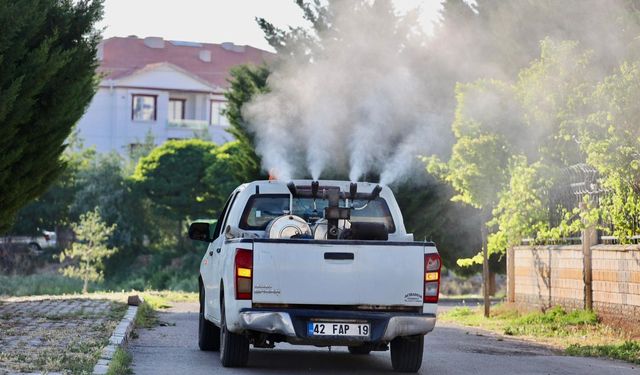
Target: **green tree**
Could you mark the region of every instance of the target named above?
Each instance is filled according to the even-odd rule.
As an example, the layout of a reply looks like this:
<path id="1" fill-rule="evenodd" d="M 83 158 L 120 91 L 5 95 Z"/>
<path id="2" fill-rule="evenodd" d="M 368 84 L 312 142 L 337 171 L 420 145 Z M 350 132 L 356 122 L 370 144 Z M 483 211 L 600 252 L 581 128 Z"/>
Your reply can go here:
<path id="1" fill-rule="evenodd" d="M 120 248 L 119 257 L 126 251 L 141 244 L 143 235 L 153 230 L 147 225 L 148 215 L 144 197 L 140 196 L 140 192 L 134 188 L 134 182 L 129 179 L 125 172 L 129 169 L 128 162 L 116 153 L 97 154 L 88 161 L 86 166 L 77 172 L 75 193 L 69 208 L 69 214 L 70 220 L 76 220 L 80 214 L 89 211 L 95 206 L 99 209 L 103 220 L 108 224 L 117 224 L 117 228 L 110 240 L 110 244 Z"/>
<path id="2" fill-rule="evenodd" d="M 44 194 L 22 208 L 17 214 L 10 232 L 15 235 L 35 234 L 41 234 L 42 230 L 55 230 L 57 237 L 57 248 L 63 248 L 72 242 L 74 236 L 70 233 L 69 224 L 78 220 L 79 214 L 91 210 L 95 205 L 89 206 L 82 212 L 72 214 L 71 209 L 77 192 L 80 188 L 80 182 L 79 175 L 91 165 L 91 161 L 98 156 L 94 148 L 83 148 L 82 141 L 74 131 L 69 138 L 67 147 L 61 157 L 66 166 L 62 173 Z"/>
<path id="3" fill-rule="evenodd" d="M 493 229 L 497 232 L 489 236 L 488 253 L 504 254 L 507 245 L 519 243 L 523 237 L 550 237 L 549 217 L 551 208 L 549 192 L 560 168 L 585 160 L 575 141 L 577 134 L 575 124 L 582 110 L 579 103 L 584 102 L 592 85 L 592 72 L 590 68 L 590 53 L 582 51 L 576 42 L 557 42 L 548 39 L 541 41 L 541 57 L 519 72 L 517 81 L 513 83 L 484 79 L 468 84 L 459 84 L 457 90 L 457 104 L 455 120 L 452 126 L 457 141 L 453 147 L 451 158 L 445 163 L 441 163 L 435 158 L 430 159 L 429 169 L 451 184 L 458 194 L 453 198 L 483 210 L 484 221 L 483 230 Z M 469 265 L 483 261 L 482 255 L 458 261 L 462 265 Z"/>
<path id="4" fill-rule="evenodd" d="M 63 173 L 66 163 L 60 158 L 65 148 L 64 144 L 77 120 L 82 116 L 96 90 L 97 45 L 101 36 L 94 26 L 102 15 L 102 1 L 40 0 L 10 1 L 0 0 L 0 72 L 0 155 L 0 233 L 8 230 L 17 211 L 22 207 L 43 193 Z"/>
<path id="5" fill-rule="evenodd" d="M 15 235 L 36 234 L 43 230 L 57 230 L 63 228 L 76 219 L 77 215 L 71 219 L 70 214 L 70 208 L 73 203 L 75 195 L 78 189 L 78 174 L 88 166 L 90 160 L 95 157 L 94 149 L 87 149 L 80 152 L 66 150 L 62 158 L 67 167 L 45 193 L 22 208 L 17 214 L 10 232 Z"/>
<path id="6" fill-rule="evenodd" d="M 132 175 L 134 171 L 137 164 L 141 158 L 146 156 L 157 146 L 155 142 L 155 138 L 152 133 L 150 129 L 145 135 L 144 140 L 135 147 L 130 148 L 128 151 L 128 158 L 130 162 L 127 168 L 127 172 Z"/>
<path id="7" fill-rule="evenodd" d="M 67 258 L 76 264 L 65 266 L 61 271 L 66 276 L 83 280 L 83 293 L 88 293 L 88 282 L 98 282 L 103 280 L 104 259 L 108 258 L 117 252 L 118 248 L 108 248 L 107 242 L 117 226 L 108 226 L 103 222 L 98 209 L 96 209 L 81 215 L 79 222 L 71 225 L 76 236 L 76 240 L 71 247 L 60 254 L 60 261 L 64 262 Z"/>
<path id="8" fill-rule="evenodd" d="M 509 143 L 503 133 L 495 132 L 496 128 L 505 128 L 518 124 L 511 110 L 495 111 L 493 107 L 511 103 L 510 97 L 514 94 L 511 86 L 498 81 L 482 80 L 471 84 L 459 84 L 457 88 L 458 105 L 455 120 L 452 127 L 457 140 L 453 147 L 450 159 L 445 164 L 436 157 L 425 158 L 429 172 L 439 177 L 450 184 L 456 192 L 452 199 L 472 206 L 481 210 L 484 224 L 490 219 L 492 211 L 499 199 L 498 194 L 508 181 Z M 486 225 L 482 224 L 482 230 L 485 231 Z M 476 102 L 481 99 L 481 103 Z"/>
<path id="9" fill-rule="evenodd" d="M 261 163 L 260 158 L 255 151 L 255 140 L 242 113 L 243 106 L 251 101 L 257 95 L 268 92 L 267 80 L 270 74 L 268 67 L 264 65 L 260 66 L 240 65 L 232 69 L 230 73 L 231 77 L 229 81 L 230 85 L 229 89 L 225 93 L 225 97 L 228 102 L 224 113 L 228 120 L 230 125 L 230 132 L 234 137 L 238 143 L 234 148 L 234 153 L 245 162 L 253 164 L 250 166 L 246 166 L 255 173 L 246 175 L 248 180 L 254 180 L 262 177 L 260 170 Z"/>
<path id="10" fill-rule="evenodd" d="M 459 202 L 452 202 L 451 199 L 455 194 L 452 188 L 446 183 L 437 180 L 425 172 L 425 181 L 409 184 L 399 184 L 394 187 L 396 198 L 401 209 L 407 231 L 413 233 L 416 240 L 432 240 L 436 243 L 444 265 L 459 274 L 470 274 L 478 271 L 473 267 L 460 267 L 457 263 L 457 259 L 472 257 L 481 246 L 481 240 L 479 232 L 480 222 L 478 210 L 469 205 Z"/>
<path id="11" fill-rule="evenodd" d="M 441 13 L 441 21 L 434 30 L 434 37 L 428 47 L 435 60 L 465 59 L 451 67 L 452 73 L 460 83 L 484 77 L 512 78 L 539 55 L 539 41 L 549 38 L 557 41 L 568 40 L 578 41 L 586 50 L 593 50 L 595 61 L 606 70 L 613 69 L 625 59 L 634 59 L 638 57 L 639 8 L 636 0 L 619 0 L 604 2 L 597 0 L 567 0 L 560 2 L 553 0 L 514 0 L 510 1 L 492 0 L 479 0 L 471 2 L 462 0 L 445 0 Z"/>
<path id="12" fill-rule="evenodd" d="M 335 14 L 334 10 L 335 2 L 330 1 L 325 3 L 318 0 L 307 1 L 303 0 L 294 0 L 295 4 L 302 10 L 304 19 L 311 25 L 311 30 L 305 27 L 290 27 L 286 30 L 278 28 L 264 18 L 256 18 L 256 21 L 263 32 L 266 40 L 278 53 L 282 57 L 298 59 L 300 58 L 308 60 L 313 52 L 321 49 L 316 33 L 320 31 L 325 31 L 330 27 L 331 21 Z M 354 6 L 359 5 L 360 1 L 353 1 Z"/>
<path id="13" fill-rule="evenodd" d="M 206 169 L 205 175 L 203 181 L 209 188 L 210 199 L 216 202 L 212 207 L 222 208 L 226 200 L 233 190 L 243 183 L 253 180 L 259 175 L 259 164 L 245 152 L 246 149 L 240 141 L 232 141 L 211 151 L 209 165 Z"/>
<path id="14" fill-rule="evenodd" d="M 624 244 L 640 231 L 640 129 L 637 124 L 640 111 L 637 104 L 640 99 L 640 60 L 632 63 L 624 63 L 611 75 L 605 78 L 595 89 L 587 102 L 587 114 L 578 126 L 580 147 L 587 157 L 587 162 L 600 172 L 602 186 L 607 192 L 600 201 L 600 214 L 607 223 L 613 224 L 615 236 Z"/>
<path id="15" fill-rule="evenodd" d="M 167 218 L 177 225 L 177 237 L 180 241 L 182 237 L 184 220 L 189 217 L 208 217 L 214 215 L 216 208 L 216 201 L 210 191 L 210 186 L 206 184 L 205 179 L 206 170 L 211 160 L 211 154 L 216 148 L 215 144 L 197 139 L 177 140 L 169 141 L 153 150 L 149 155 L 140 159 L 132 179 L 135 183 L 135 188 L 139 189 L 152 203 L 154 208 L 159 215 Z"/>
<path id="16" fill-rule="evenodd" d="M 498 192 L 501 191 L 508 178 L 507 169 L 509 158 L 508 144 L 503 136 L 490 131 L 488 127 L 506 123 L 511 124 L 511 112 L 498 112 L 507 117 L 502 119 L 496 118 L 494 112 L 486 110 L 484 106 L 478 106 L 468 97 L 479 98 L 489 98 L 489 103 L 496 104 L 509 103 L 510 87 L 494 81 L 481 81 L 475 84 L 458 86 L 458 106 L 453 128 L 457 141 L 453 147 L 451 157 L 448 162 L 442 164 L 436 156 L 427 161 L 429 172 L 450 183 L 456 192 L 452 200 L 468 204 L 480 210 L 480 228 L 482 247 L 482 259 L 483 267 L 485 316 L 489 316 L 489 255 L 487 246 L 488 230 L 487 223 L 491 217 L 491 212 L 498 202 Z"/>
<path id="17" fill-rule="evenodd" d="M 109 243 L 121 249 L 116 256 L 109 259 L 109 263 L 120 261 L 120 257 L 127 257 L 134 254 L 140 249 L 145 235 L 155 234 L 156 225 L 149 225 L 150 218 L 148 206 L 148 200 L 141 196 L 139 191 L 133 188 L 134 183 L 126 176 L 131 169 L 129 162 L 115 153 L 103 154 L 96 153 L 92 148 L 78 150 L 76 147 L 65 150 L 63 157 L 68 166 L 58 180 L 40 197 L 20 210 L 11 233 L 17 235 L 36 234 L 40 231 L 55 229 L 58 233 L 58 246 L 63 247 L 70 241 L 68 229 L 71 222 L 77 221 L 80 215 L 98 206 L 104 221 L 109 225 L 117 223 L 117 228 L 111 237 Z"/>
<path id="18" fill-rule="evenodd" d="M 549 192 L 553 185 L 553 180 L 549 175 L 549 167 L 539 161 L 530 165 L 524 156 L 517 156 L 512 159 L 512 164 L 509 168 L 510 179 L 509 184 L 500 194 L 500 199 L 493 212 L 493 219 L 487 224 L 491 227 L 497 228 L 495 232 L 490 234 L 488 238 L 488 250 L 490 254 L 502 254 L 505 249 L 521 244 L 522 239 L 541 237 L 543 233 L 550 233 L 551 225 L 549 218 L 550 210 L 549 199 Z M 467 265 L 477 262 L 472 259 L 460 260 Z"/>
<path id="19" fill-rule="evenodd" d="M 575 42 L 556 43 L 546 40 L 541 43 L 541 57 L 521 72 L 516 83 L 484 79 L 468 84 L 459 84 L 457 88 L 457 106 L 452 127 L 456 140 L 449 160 L 444 164 L 434 157 L 426 159 L 429 171 L 439 176 L 453 187 L 457 194 L 452 199 L 469 204 L 481 210 L 482 253 L 470 259 L 459 260 L 460 266 L 482 262 L 485 279 L 489 276 L 488 258 L 491 253 L 503 253 L 507 247 L 519 243 L 523 236 L 541 231 L 548 232 L 548 206 L 549 175 L 538 161 L 543 160 L 550 169 L 578 156 L 571 152 L 571 137 L 561 137 L 576 92 L 580 92 L 584 82 L 588 56 L 580 53 Z M 490 235 L 491 230 L 497 226 L 499 231 Z M 488 304 L 485 300 L 485 314 L 488 314 Z"/>

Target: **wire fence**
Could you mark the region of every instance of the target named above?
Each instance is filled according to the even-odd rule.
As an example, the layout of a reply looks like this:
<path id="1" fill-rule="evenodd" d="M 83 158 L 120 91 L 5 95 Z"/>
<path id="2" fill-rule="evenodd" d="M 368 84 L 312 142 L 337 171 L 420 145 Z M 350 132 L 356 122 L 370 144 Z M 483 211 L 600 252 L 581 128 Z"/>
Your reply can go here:
<path id="1" fill-rule="evenodd" d="M 607 198 L 608 191 L 604 189 L 599 181 L 600 176 L 595 168 L 587 164 L 581 163 L 564 168 L 560 170 L 554 184 L 549 191 L 549 212 L 548 222 L 551 227 L 557 227 L 563 221 L 565 213 L 575 211 L 585 200 L 585 196 L 592 207 L 601 207 L 602 200 Z M 606 216 L 600 219 L 598 234 L 598 243 L 607 244 L 617 244 L 620 240 L 615 236 L 611 235 L 615 230 L 614 224 Z M 559 239 L 545 242 L 549 244 L 580 244 L 582 240 L 580 231 Z M 640 233 L 628 237 L 627 241 L 636 244 L 640 243 Z M 531 245 L 536 243 L 536 239 L 528 238 L 522 241 L 522 245 Z M 634 228 L 640 228 L 640 221 L 638 223 Z M 636 221 L 640 218 L 629 218 Z M 576 220 L 579 214 L 575 214 Z"/>

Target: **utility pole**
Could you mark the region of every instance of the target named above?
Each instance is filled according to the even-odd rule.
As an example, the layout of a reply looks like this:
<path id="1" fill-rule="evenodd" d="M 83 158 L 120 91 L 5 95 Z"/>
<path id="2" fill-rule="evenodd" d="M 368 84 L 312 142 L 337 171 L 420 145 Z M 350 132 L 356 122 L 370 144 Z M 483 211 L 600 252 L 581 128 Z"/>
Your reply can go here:
<path id="1" fill-rule="evenodd" d="M 488 229 L 486 225 L 486 221 L 484 219 L 487 215 L 483 215 L 483 220 L 481 228 L 482 245 L 483 257 L 483 287 L 484 309 L 484 316 L 488 318 L 490 315 L 490 281 L 488 255 Z"/>

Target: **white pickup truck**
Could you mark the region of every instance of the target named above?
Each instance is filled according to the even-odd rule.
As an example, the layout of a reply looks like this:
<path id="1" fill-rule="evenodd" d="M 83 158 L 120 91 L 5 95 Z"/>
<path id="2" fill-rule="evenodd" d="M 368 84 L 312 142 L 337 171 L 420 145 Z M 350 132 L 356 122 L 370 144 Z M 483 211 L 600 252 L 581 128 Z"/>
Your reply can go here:
<path id="1" fill-rule="evenodd" d="M 417 372 L 422 364 L 424 335 L 432 331 L 435 325 L 439 290 L 441 260 L 434 243 L 413 241 L 413 234 L 406 234 L 401 213 L 390 188 L 362 182 L 296 180 L 288 183 L 280 181 L 258 181 L 242 185 L 231 194 L 216 224 L 205 221 L 194 221 L 189 228 L 189 238 L 210 243 L 200 265 L 199 288 L 200 292 L 199 347 L 203 350 L 219 350 L 222 366 L 239 367 L 247 365 L 250 345 L 260 348 L 273 348 L 277 342 L 321 346 L 346 346 L 353 355 L 391 349 L 391 364 L 396 371 Z"/>

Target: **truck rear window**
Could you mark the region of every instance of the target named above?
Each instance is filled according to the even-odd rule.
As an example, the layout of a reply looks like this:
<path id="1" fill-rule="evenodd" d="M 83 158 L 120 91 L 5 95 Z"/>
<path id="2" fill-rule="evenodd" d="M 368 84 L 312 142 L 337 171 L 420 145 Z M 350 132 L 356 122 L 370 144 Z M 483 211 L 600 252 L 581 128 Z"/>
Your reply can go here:
<path id="1" fill-rule="evenodd" d="M 290 196 L 285 194 L 263 194 L 250 196 L 240 221 L 239 228 L 246 230 L 265 230 L 269 222 L 278 217 L 288 213 Z M 395 232 L 395 226 L 386 201 L 382 198 L 378 198 L 370 202 L 362 200 L 357 200 L 353 202 L 353 206 L 360 209 L 355 209 L 351 211 L 351 222 L 370 222 L 383 223 L 387 228 L 389 233 Z M 308 222 L 312 224 L 317 220 L 323 217 L 324 209 L 328 204 L 327 200 L 316 199 L 315 206 L 312 198 L 295 198 L 293 201 L 293 214 L 301 217 Z M 340 205 L 345 207 L 345 202 L 341 201 Z"/>

